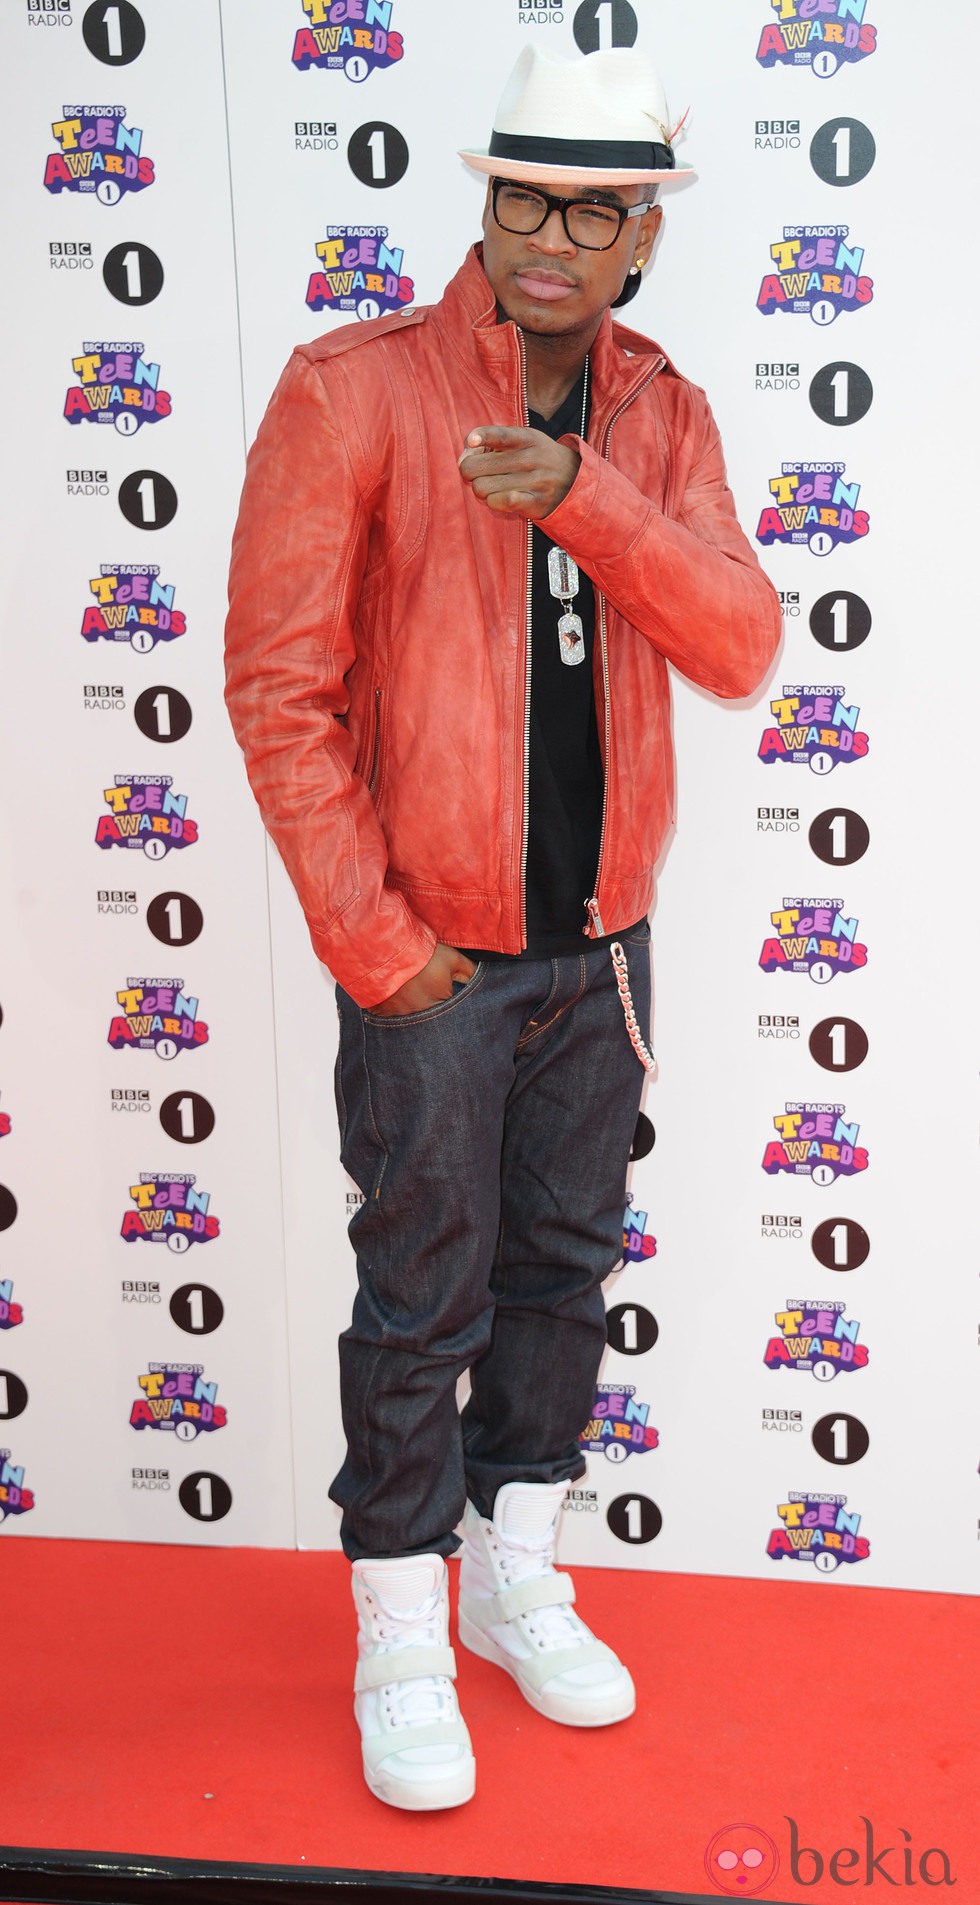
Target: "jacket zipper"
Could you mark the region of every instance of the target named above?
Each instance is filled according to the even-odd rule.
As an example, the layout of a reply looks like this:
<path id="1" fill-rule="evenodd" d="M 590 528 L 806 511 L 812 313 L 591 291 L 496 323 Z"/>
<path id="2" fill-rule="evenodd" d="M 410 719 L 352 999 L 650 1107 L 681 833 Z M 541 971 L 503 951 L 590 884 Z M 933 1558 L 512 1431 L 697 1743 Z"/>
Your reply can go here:
<path id="1" fill-rule="evenodd" d="M 520 922 L 522 951 L 527 944 L 526 899 L 526 878 L 529 836 L 529 819 L 530 797 L 529 789 L 532 644 L 532 528 L 530 519 L 525 519 L 526 577 L 525 628 L 525 686 L 523 748 L 523 791 L 520 890 Z M 517 333 L 519 343 L 524 427 L 529 428 L 529 413 L 525 350 L 523 336 L 518 328 Z"/>
<path id="2" fill-rule="evenodd" d="M 600 844 L 593 896 L 584 902 L 588 917 L 584 933 L 592 939 L 604 937 L 605 933 L 597 896 L 599 891 L 606 832 L 608 776 L 610 752 L 611 720 L 605 596 L 597 590 L 599 605 L 599 622 L 604 704 L 604 734 L 605 738 L 602 806 L 600 830 Z M 619 407 L 613 414 L 606 427 L 601 452 L 604 459 L 608 461 L 612 427 L 663 367 L 665 361 L 662 357 L 650 374 Z"/>
<path id="3" fill-rule="evenodd" d="M 368 781 L 368 791 L 373 794 L 377 783 L 380 760 L 381 728 L 381 709 L 382 691 L 380 687 L 375 688 L 375 729 L 371 765 Z"/>

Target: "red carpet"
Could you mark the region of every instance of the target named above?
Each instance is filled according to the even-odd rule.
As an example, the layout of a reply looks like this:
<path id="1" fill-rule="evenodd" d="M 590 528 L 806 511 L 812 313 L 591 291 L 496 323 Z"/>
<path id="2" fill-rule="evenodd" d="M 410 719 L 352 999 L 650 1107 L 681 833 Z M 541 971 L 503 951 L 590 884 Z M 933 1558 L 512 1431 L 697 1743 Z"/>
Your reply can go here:
<path id="1" fill-rule="evenodd" d="M 502 1674 L 460 1649 L 460 1689 L 480 1766 L 477 1799 L 453 1813 L 414 1816 L 387 1810 L 363 1789 L 351 1705 L 353 1622 L 346 1563 L 336 1555 L 15 1540 L 6 1540 L 0 1563 L 4 1626 L 0 1836 L 9 1846 L 69 1848 L 227 1861 L 466 1875 L 726 1896 L 705 1872 L 705 1850 L 720 1828 L 747 1821 L 775 1841 L 781 1867 L 753 1897 L 828 1905 L 854 1887 L 860 1896 L 951 1896 L 963 1905 L 980 1902 L 980 1833 L 977 1821 L 977 1604 L 967 1598 L 805 1584 L 577 1570 L 580 1612 L 624 1652 L 638 1685 L 640 1714 L 608 1731 L 569 1731 L 536 1716 Z M 799 1830 L 794 1874 L 791 1819 Z"/>

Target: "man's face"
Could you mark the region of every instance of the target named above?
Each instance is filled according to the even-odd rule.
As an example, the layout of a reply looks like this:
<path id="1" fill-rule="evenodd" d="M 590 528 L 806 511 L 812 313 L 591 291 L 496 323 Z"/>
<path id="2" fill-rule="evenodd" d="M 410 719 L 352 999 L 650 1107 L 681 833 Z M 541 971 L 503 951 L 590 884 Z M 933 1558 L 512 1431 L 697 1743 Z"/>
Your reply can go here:
<path id="1" fill-rule="evenodd" d="M 610 249 L 596 252 L 574 244 L 567 235 L 558 208 L 552 209 L 539 231 L 523 235 L 500 229 L 493 214 L 491 183 L 483 213 L 484 270 L 503 312 L 528 333 L 558 338 L 584 331 L 592 337 L 604 312 L 618 296 L 634 257 L 648 258 L 662 216 L 659 206 L 654 206 L 640 218 L 627 219 Z M 652 188 L 640 185 L 598 190 L 564 188 L 559 196 L 591 198 L 619 208 L 645 202 Z M 548 193 L 552 188 L 542 183 L 538 189 Z"/>

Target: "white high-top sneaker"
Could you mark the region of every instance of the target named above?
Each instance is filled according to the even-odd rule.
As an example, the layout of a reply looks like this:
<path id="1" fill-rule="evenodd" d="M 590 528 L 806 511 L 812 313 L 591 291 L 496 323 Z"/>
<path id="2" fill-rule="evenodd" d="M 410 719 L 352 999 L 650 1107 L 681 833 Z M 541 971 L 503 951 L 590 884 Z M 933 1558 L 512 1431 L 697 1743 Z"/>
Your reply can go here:
<path id="1" fill-rule="evenodd" d="M 354 1561 L 351 1584 L 358 1615 L 358 1649 L 354 1709 L 361 1733 L 364 1774 L 368 1787 L 381 1800 L 401 1808 L 419 1810 L 453 1807 L 472 1798 L 475 1788 L 475 1763 L 466 1726 L 460 1716 L 454 1686 L 456 1661 L 448 1640 L 448 1575 L 444 1559 L 435 1553 L 417 1556 Z"/>
<path id="2" fill-rule="evenodd" d="M 530 1704 L 545 1717 L 570 1725 L 600 1726 L 627 1718 L 635 1709 L 635 1691 L 630 1675 L 611 1649 L 599 1642 L 574 1612 L 575 1589 L 570 1575 L 555 1572 L 553 1560 L 558 1520 L 568 1483 L 550 1484 L 508 1483 L 497 1492 L 492 1522 L 481 1518 L 471 1502 L 467 1506 L 460 1580 L 459 1640 L 470 1650 L 510 1672 Z"/>

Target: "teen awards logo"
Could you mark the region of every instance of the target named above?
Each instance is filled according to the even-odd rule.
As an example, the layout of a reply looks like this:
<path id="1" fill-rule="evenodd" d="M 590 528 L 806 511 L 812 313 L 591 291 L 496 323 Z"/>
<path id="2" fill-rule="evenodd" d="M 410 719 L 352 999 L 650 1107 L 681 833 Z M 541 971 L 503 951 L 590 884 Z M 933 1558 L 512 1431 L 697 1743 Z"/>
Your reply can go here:
<path id="1" fill-rule="evenodd" d="M 302 7 L 311 24 L 296 31 L 291 60 L 297 69 L 305 72 L 313 66 L 328 70 L 342 70 L 351 82 L 360 83 L 373 71 L 388 68 L 402 59 L 404 52 L 403 35 L 392 27 L 393 0 L 302 0 Z"/>
<path id="2" fill-rule="evenodd" d="M 625 1262 L 643 1262 L 653 1258 L 657 1250 L 656 1238 L 649 1228 L 650 1220 L 647 1212 L 633 1207 L 632 1194 L 628 1192 L 623 1227 L 623 1258 Z"/>
<path id="3" fill-rule="evenodd" d="M 772 1529 L 765 1552 L 774 1560 L 788 1559 L 812 1563 L 819 1572 L 831 1573 L 843 1562 L 853 1564 L 868 1558 L 870 1551 L 869 1539 L 858 1532 L 862 1517 L 856 1512 L 846 1513 L 847 1496 L 789 1491 L 787 1501 L 776 1506 L 782 1526 Z"/>
<path id="4" fill-rule="evenodd" d="M 148 1429 L 173 1432 L 182 1440 L 192 1440 L 201 1432 L 213 1432 L 227 1425 L 227 1410 L 217 1399 L 218 1382 L 205 1380 L 203 1366 L 178 1363 L 160 1363 L 150 1362 L 147 1373 L 137 1377 L 142 1395 L 133 1402 L 129 1416 L 130 1425 L 138 1430 Z"/>
<path id="5" fill-rule="evenodd" d="M 785 1368 L 807 1371 L 819 1382 L 829 1382 L 841 1371 L 853 1371 L 867 1366 L 869 1358 L 868 1346 L 857 1342 L 860 1326 L 858 1319 L 847 1319 L 845 1303 L 819 1300 L 788 1299 L 785 1309 L 775 1314 L 775 1323 L 782 1334 L 769 1338 L 763 1359 L 770 1371 Z"/>
<path id="6" fill-rule="evenodd" d="M 413 302 L 414 281 L 402 273 L 404 250 L 388 244 L 388 228 L 383 226 L 350 226 L 328 225 L 325 238 L 314 246 L 322 268 L 310 275 L 305 302 L 314 313 L 325 309 L 352 314 L 366 320 L 405 308 Z"/>
<path id="7" fill-rule="evenodd" d="M 24 1486 L 24 1466 L 12 1464 L 10 1449 L 0 1448 L 0 1524 L 9 1516 L 22 1514 L 33 1509 L 35 1505 L 35 1496 L 31 1489 Z"/>
<path id="8" fill-rule="evenodd" d="M 209 1027 L 199 1016 L 199 1000 L 184 993 L 182 978 L 127 978 L 126 987 L 116 993 L 116 999 L 123 1011 L 111 1019 L 107 1042 L 116 1050 L 129 1049 L 154 1050 L 161 1059 L 169 1061 L 181 1051 L 198 1047 L 209 1041 Z"/>
<path id="9" fill-rule="evenodd" d="M 0 1139 L 10 1134 L 12 1127 L 12 1121 L 10 1116 L 7 1112 L 0 1110 Z"/>
<path id="10" fill-rule="evenodd" d="M 830 325 L 841 311 L 854 311 L 873 301 L 873 279 L 860 273 L 865 250 L 847 245 L 848 225 L 797 226 L 784 226 L 782 239 L 770 245 L 770 255 L 777 271 L 763 277 L 756 303 L 759 311 L 768 316 L 777 310 L 796 315 L 808 315 L 820 326 Z"/>
<path id="11" fill-rule="evenodd" d="M 140 1173 L 139 1183 L 130 1186 L 130 1195 L 135 1208 L 124 1212 L 120 1234 L 126 1242 L 143 1241 L 165 1244 L 176 1253 L 184 1253 L 191 1245 L 210 1242 L 220 1234 L 219 1220 L 209 1212 L 210 1193 L 197 1190 L 194 1173 Z"/>
<path id="12" fill-rule="evenodd" d="M 842 63 L 853 64 L 876 52 L 876 27 L 865 20 L 867 0 L 769 0 L 778 17 L 762 29 L 756 56 L 762 67 L 787 66 L 809 66 L 817 77 L 828 78 L 837 72 Z"/>
<path id="13" fill-rule="evenodd" d="M 171 415 L 172 395 L 160 387 L 160 365 L 143 358 L 143 342 L 102 341 L 83 341 L 82 354 L 72 359 L 72 366 L 79 380 L 78 385 L 68 386 L 62 415 L 73 425 L 84 421 L 113 426 L 123 435 L 133 435 L 143 423 L 153 423 Z"/>
<path id="14" fill-rule="evenodd" d="M 140 850 L 151 859 L 161 859 L 173 848 L 184 848 L 196 843 L 199 837 L 198 823 L 187 814 L 188 795 L 173 793 L 171 777 L 164 775 L 131 775 L 116 775 L 112 786 L 104 790 L 104 799 L 111 812 L 99 816 L 95 836 L 95 843 L 106 852 L 113 847 Z"/>
<path id="15" fill-rule="evenodd" d="M 851 543 L 869 534 L 870 520 L 867 511 L 857 507 L 861 484 L 844 482 L 845 462 L 820 462 L 783 462 L 780 474 L 769 480 L 769 489 L 775 503 L 762 510 L 755 538 L 766 547 L 774 544 L 806 546 L 817 556 L 827 556 L 837 545 Z"/>
<path id="16" fill-rule="evenodd" d="M 0 1329 L 9 1330 L 22 1324 L 24 1320 L 23 1308 L 20 1302 L 13 1299 L 13 1278 L 0 1279 Z"/>
<path id="17" fill-rule="evenodd" d="M 781 695 L 768 704 L 776 725 L 765 728 L 758 747 L 758 758 L 769 766 L 775 761 L 806 765 L 816 774 L 823 776 L 830 773 L 838 763 L 847 763 L 866 757 L 869 747 L 869 735 L 858 727 L 860 708 L 844 701 L 845 689 L 842 685 L 783 684 Z"/>
<path id="18" fill-rule="evenodd" d="M 868 947 L 857 939 L 858 918 L 844 916 L 842 899 L 816 897 L 784 897 L 782 907 L 770 913 L 770 919 L 778 935 L 764 940 L 758 963 L 768 973 L 780 970 L 807 974 L 816 984 L 828 983 L 837 973 L 853 971 L 867 965 Z"/>
<path id="19" fill-rule="evenodd" d="M 649 1404 L 637 1401 L 635 1387 L 621 1384 L 598 1384 L 596 1392 L 592 1417 L 579 1437 L 579 1446 L 591 1453 L 602 1453 L 612 1462 L 622 1462 L 630 1455 L 655 1449 L 659 1443 L 658 1431 L 649 1420 Z"/>
<path id="20" fill-rule="evenodd" d="M 89 580 L 89 588 L 96 601 L 84 609 L 80 633 L 88 641 L 128 642 L 140 655 L 149 653 L 159 640 L 170 641 L 184 634 L 187 626 L 184 612 L 174 607 L 175 585 L 159 583 L 159 564 L 101 564 L 98 576 Z"/>
<path id="21" fill-rule="evenodd" d="M 64 106 L 62 119 L 52 124 L 52 132 L 58 148 L 46 158 L 43 184 L 52 193 L 70 192 L 93 195 L 104 205 L 116 204 L 125 193 L 138 192 L 155 182 L 154 160 L 142 153 L 143 130 L 125 125 L 126 106 L 113 105 Z"/>
<path id="22" fill-rule="evenodd" d="M 787 1101 L 783 1112 L 774 1116 L 772 1122 L 778 1136 L 767 1143 L 761 1166 L 770 1175 L 782 1173 L 809 1178 L 816 1186 L 823 1187 L 835 1181 L 838 1176 L 853 1176 L 867 1169 L 869 1161 L 868 1149 L 858 1145 L 859 1123 L 845 1119 L 846 1107 L 842 1104 Z"/>

